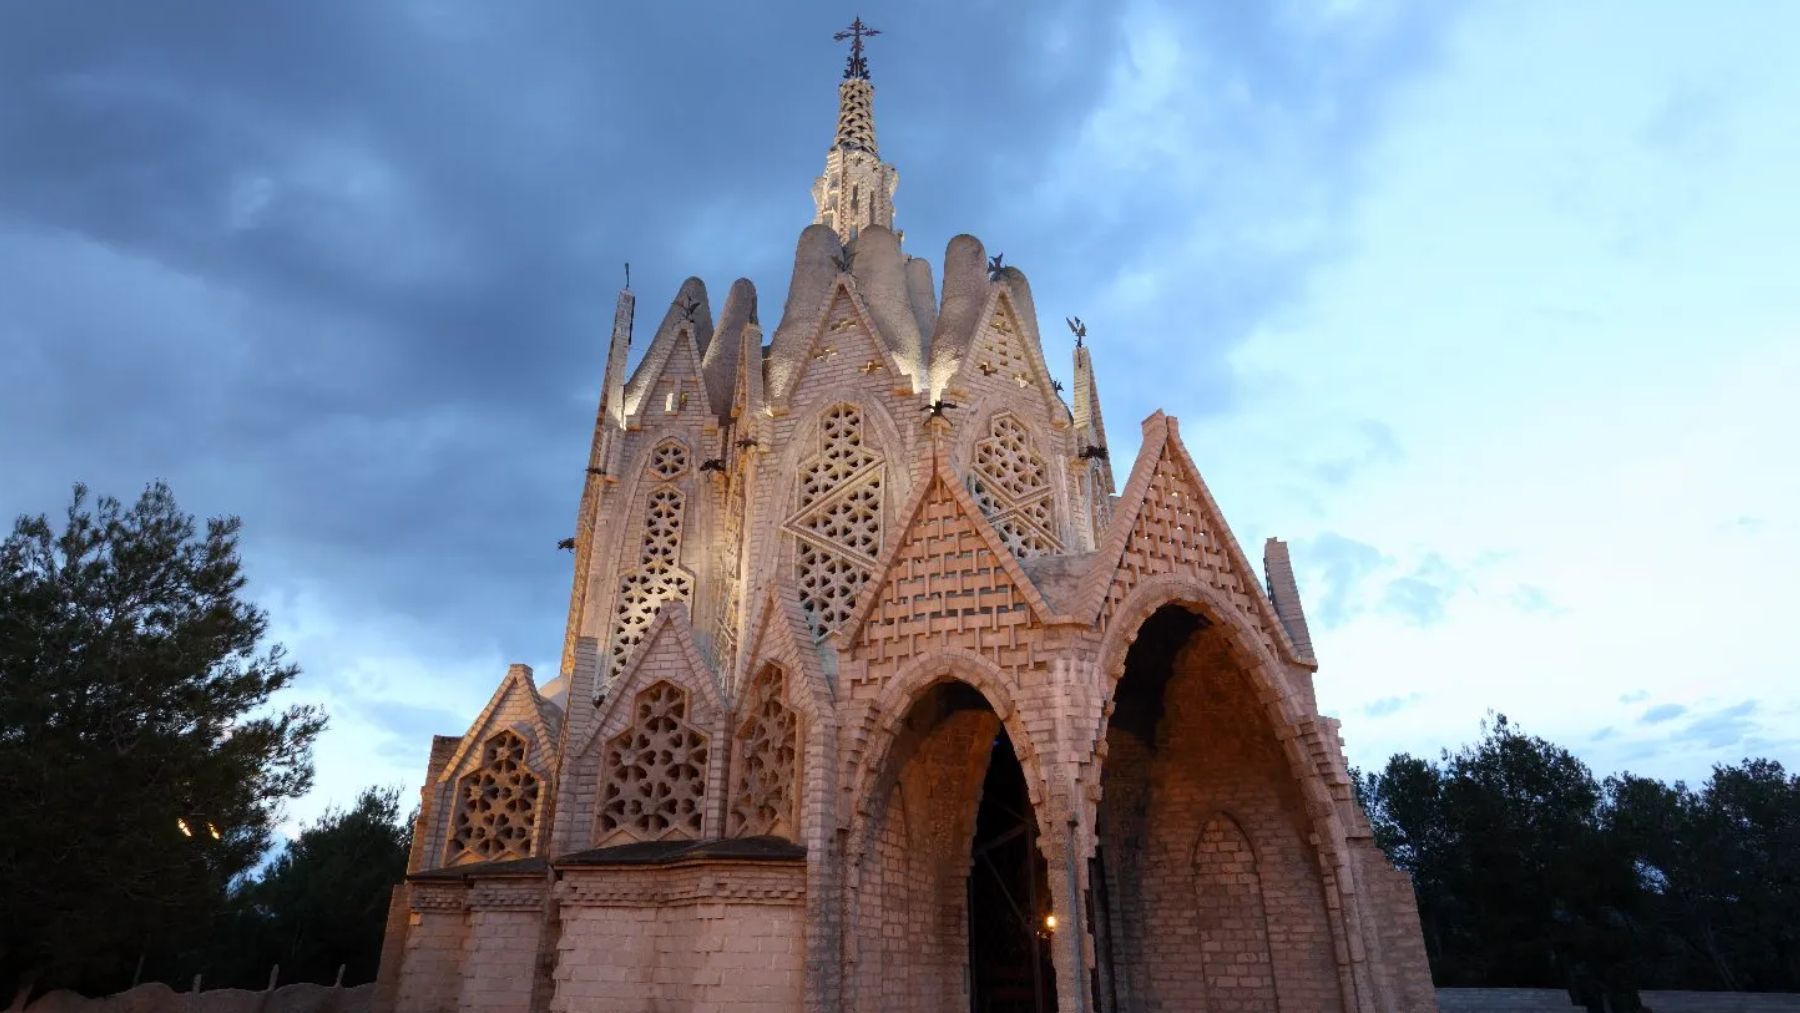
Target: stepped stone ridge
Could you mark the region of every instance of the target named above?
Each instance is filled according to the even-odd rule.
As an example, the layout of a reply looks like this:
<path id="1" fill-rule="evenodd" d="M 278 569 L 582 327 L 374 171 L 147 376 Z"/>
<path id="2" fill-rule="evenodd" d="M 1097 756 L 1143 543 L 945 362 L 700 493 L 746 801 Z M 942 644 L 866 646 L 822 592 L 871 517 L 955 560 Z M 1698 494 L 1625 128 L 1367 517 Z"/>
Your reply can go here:
<path id="1" fill-rule="evenodd" d="M 434 739 L 406 882 L 394 892 L 375 1010 L 1194 1010 L 1409 1011 L 1436 1010 L 1410 882 L 1381 855 L 1352 793 L 1336 721 L 1317 712 L 1314 649 L 1287 547 L 1271 538 L 1259 571 L 1243 552 L 1169 416 L 1153 413 L 1122 488 L 1116 485 L 1092 349 L 1077 340 L 1067 403 L 1047 361 L 1028 277 L 966 234 L 949 240 L 938 279 L 893 227 L 895 172 L 876 152 L 871 83 L 859 20 L 812 224 L 800 232 L 784 306 L 765 346 L 754 286 L 734 281 L 716 318 L 701 280 L 683 281 L 631 372 L 636 294 L 619 293 L 577 513 L 573 580 L 560 672 L 540 689 L 528 668 L 514 666 L 464 734 Z"/>

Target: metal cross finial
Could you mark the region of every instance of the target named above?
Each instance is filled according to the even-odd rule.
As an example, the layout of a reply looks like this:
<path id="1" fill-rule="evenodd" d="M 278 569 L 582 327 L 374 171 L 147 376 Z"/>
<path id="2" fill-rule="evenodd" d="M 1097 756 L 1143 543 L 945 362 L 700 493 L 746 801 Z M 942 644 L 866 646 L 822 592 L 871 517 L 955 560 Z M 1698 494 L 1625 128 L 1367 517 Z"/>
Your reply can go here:
<path id="1" fill-rule="evenodd" d="M 845 79 L 865 79 L 869 77 L 867 64 L 863 51 L 863 39 L 881 34 L 879 30 L 868 27 L 857 16 L 848 28 L 833 35 L 835 41 L 852 40 L 851 51 L 844 75 Z"/>

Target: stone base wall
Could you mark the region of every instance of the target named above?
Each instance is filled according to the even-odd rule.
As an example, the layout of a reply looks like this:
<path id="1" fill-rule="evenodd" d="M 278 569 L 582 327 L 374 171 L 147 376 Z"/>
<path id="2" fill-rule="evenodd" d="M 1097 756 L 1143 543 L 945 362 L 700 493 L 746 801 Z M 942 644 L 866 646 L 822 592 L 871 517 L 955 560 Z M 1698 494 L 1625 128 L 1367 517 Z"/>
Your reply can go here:
<path id="1" fill-rule="evenodd" d="M 804 863 L 701 861 L 662 867 L 607 867 L 565 871 L 558 887 L 562 920 L 551 1009 L 560 1013 L 639 1013 L 650 1008 L 665 1013 L 788 1013 L 803 1007 L 806 924 Z"/>
<path id="2" fill-rule="evenodd" d="M 1685 991 L 1640 991 L 1639 996 L 1647 1013 L 1800 1013 L 1800 994 Z M 1435 990 L 1442 1013 L 1564 1013 L 1582 1008 L 1572 1002 L 1567 991 L 1560 989 L 1446 988 Z"/>
<path id="3" fill-rule="evenodd" d="M 544 882 L 536 877 L 498 880 L 407 884 L 403 889 L 406 924 L 401 949 L 393 1013 L 512 1013 L 529 1007 L 543 917 Z"/>
<path id="4" fill-rule="evenodd" d="M 162 983 L 147 983 L 121 993 L 104 997 L 85 997 L 73 992 L 61 990 L 49 992 L 26 1007 L 27 1013 L 369 1013 L 375 989 L 374 983 L 348 988 L 298 983 L 266 991 L 223 989 L 179 993 Z"/>

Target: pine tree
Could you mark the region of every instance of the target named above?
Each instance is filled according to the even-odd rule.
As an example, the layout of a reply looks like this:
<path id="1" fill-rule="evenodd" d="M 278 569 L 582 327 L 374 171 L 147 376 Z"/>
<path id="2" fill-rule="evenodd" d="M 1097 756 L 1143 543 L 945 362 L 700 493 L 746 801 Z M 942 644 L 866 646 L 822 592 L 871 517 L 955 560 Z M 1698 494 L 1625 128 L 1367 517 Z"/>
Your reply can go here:
<path id="1" fill-rule="evenodd" d="M 208 938 L 231 883 L 264 856 L 283 801 L 306 792 L 312 779 L 311 746 L 325 721 L 308 706 L 270 707 L 270 699 L 299 674 L 278 646 L 263 647 L 268 617 L 244 597 L 236 518 L 208 520 L 202 533 L 160 482 L 128 509 L 108 496 L 94 501 L 77 485 L 60 532 L 43 516 L 22 516 L 0 548 L 0 795 L 7 816 L 0 837 L 0 983 L 9 995 L 19 982 L 102 992 L 127 985 L 138 972 L 191 973 L 168 962 Z"/>

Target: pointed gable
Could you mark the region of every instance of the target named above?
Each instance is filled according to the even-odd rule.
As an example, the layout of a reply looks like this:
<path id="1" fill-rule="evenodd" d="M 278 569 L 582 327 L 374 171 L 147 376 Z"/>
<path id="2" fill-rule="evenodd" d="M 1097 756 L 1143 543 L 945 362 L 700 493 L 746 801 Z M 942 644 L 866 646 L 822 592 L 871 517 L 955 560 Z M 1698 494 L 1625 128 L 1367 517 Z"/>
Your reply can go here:
<path id="1" fill-rule="evenodd" d="M 912 393 L 912 380 L 905 366 L 883 340 L 850 274 L 840 274 L 835 280 L 810 331 L 810 338 L 789 370 L 784 388 L 771 393 L 771 400 L 783 408 L 803 390 L 829 386 L 832 390 L 855 389 Z"/>
<path id="2" fill-rule="evenodd" d="M 951 645 L 989 656 L 1004 667 L 1028 662 L 1030 647 L 1020 633 L 1031 626 L 1058 620 L 951 470 L 941 448 L 932 453 L 903 513 L 901 529 L 876 567 L 876 577 L 863 592 L 854 614 L 837 637 L 871 662 L 912 656 L 930 645 Z"/>
<path id="3" fill-rule="evenodd" d="M 548 828 L 539 817 L 542 799 L 555 788 L 552 783 L 560 713 L 538 694 L 528 666 L 513 665 L 449 758 L 428 790 L 436 794 L 423 852 L 429 865 L 454 865 L 525 858 L 535 853 Z"/>
<path id="4" fill-rule="evenodd" d="M 675 604 L 663 607 L 636 655 L 608 691 L 587 734 L 571 755 L 570 776 L 576 779 L 578 801 L 571 815 L 572 826 L 594 845 L 670 839 L 698 839 L 718 833 L 714 801 L 720 796 L 726 710 L 714 676 L 696 647 L 686 606 Z"/>
<path id="5" fill-rule="evenodd" d="M 625 410 L 630 424 L 641 424 L 645 417 L 660 417 L 666 414 L 701 415 L 713 413 L 702 370 L 703 354 L 712 334 L 712 323 L 704 286 L 697 278 L 688 278 L 678 292 L 625 391 Z"/>
<path id="6" fill-rule="evenodd" d="M 1311 666 L 1294 648 L 1216 504 L 1178 436 L 1175 420 L 1159 411 L 1146 420 L 1140 453 L 1089 574 L 1081 613 L 1109 623 L 1120 604 L 1136 586 L 1156 577 L 1172 574 L 1194 578 L 1205 584 L 1252 629 L 1272 656 Z"/>
<path id="7" fill-rule="evenodd" d="M 1046 417 L 1052 425 L 1063 426 L 1068 421 L 1052 383 L 1027 311 L 1021 308 L 1017 288 L 1008 284 L 994 284 L 963 356 L 946 389 L 957 396 L 1028 393 L 1045 406 Z"/>
<path id="8" fill-rule="evenodd" d="M 462 773 L 487 739 L 503 731 L 511 730 L 529 742 L 529 764 L 541 771 L 549 771 L 549 753 L 555 748 L 556 709 L 538 694 L 529 665 L 514 664 L 510 667 L 485 706 L 464 735 L 456 751 L 444 766 L 439 780 L 448 781 Z"/>

